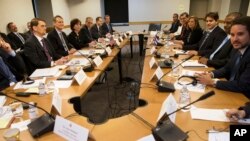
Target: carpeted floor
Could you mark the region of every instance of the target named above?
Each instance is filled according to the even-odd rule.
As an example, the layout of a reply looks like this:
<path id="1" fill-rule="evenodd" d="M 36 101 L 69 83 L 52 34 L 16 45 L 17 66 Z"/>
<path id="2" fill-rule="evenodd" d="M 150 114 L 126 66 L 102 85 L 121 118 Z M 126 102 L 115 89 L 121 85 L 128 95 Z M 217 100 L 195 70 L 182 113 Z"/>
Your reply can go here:
<path id="1" fill-rule="evenodd" d="M 144 57 L 139 55 L 139 49 L 138 45 L 134 45 L 133 52 L 134 50 L 134 56 L 132 59 L 130 56 L 130 48 L 128 45 L 122 49 L 122 70 L 124 79 L 123 83 L 119 83 L 119 76 L 118 69 L 117 58 L 109 65 L 114 69 L 106 73 L 107 77 L 105 83 L 101 84 L 95 84 L 89 92 L 83 97 L 81 101 L 83 102 L 81 107 L 82 115 L 87 116 L 90 122 L 95 124 L 99 124 L 103 123 L 109 119 L 119 117 L 128 114 L 137 108 L 138 104 L 139 83 L 130 80 L 134 80 L 140 82 L 142 73 L 143 63 Z"/>

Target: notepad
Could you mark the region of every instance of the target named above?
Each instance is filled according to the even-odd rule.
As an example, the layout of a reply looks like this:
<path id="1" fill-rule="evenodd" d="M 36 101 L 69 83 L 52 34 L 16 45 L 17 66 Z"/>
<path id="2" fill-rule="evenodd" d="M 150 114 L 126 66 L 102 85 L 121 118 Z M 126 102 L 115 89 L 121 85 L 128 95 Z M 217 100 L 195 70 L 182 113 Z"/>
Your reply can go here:
<path id="1" fill-rule="evenodd" d="M 36 69 L 30 76 L 31 78 L 40 77 L 53 77 L 57 75 L 59 71 L 59 69 L 57 68 L 45 68 L 41 69 Z"/>
<path id="2" fill-rule="evenodd" d="M 182 64 L 182 67 L 208 67 L 206 65 L 198 63 L 198 60 L 189 60 L 185 62 Z"/>

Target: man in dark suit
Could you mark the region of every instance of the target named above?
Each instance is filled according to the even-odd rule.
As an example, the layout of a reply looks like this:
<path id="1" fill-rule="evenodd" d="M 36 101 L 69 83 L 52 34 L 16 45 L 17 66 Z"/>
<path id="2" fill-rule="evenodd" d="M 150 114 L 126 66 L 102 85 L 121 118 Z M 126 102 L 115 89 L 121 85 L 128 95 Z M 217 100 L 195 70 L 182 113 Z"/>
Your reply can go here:
<path id="1" fill-rule="evenodd" d="M 217 50 L 215 49 L 220 45 L 223 40 L 227 35 L 218 25 L 218 20 L 219 18 L 218 13 L 214 12 L 209 12 L 211 13 L 206 14 L 205 18 L 206 20 L 206 24 L 207 30 L 203 35 L 203 36 L 199 42 L 195 44 L 191 45 L 185 45 L 181 48 L 184 50 L 189 50 L 188 53 L 188 54 L 204 56 L 212 53 L 213 50 Z"/>
<path id="2" fill-rule="evenodd" d="M 112 35 L 114 34 L 112 33 L 116 31 L 115 30 L 114 31 L 110 22 L 110 16 L 109 15 L 105 15 L 104 19 L 105 21 L 102 25 L 101 30 L 102 28 L 102 35 L 104 36 L 109 33 Z"/>
<path id="3" fill-rule="evenodd" d="M 15 45 L 11 47 L 15 50 L 16 50 L 20 48 L 21 49 L 25 48 L 24 47 L 25 41 L 26 39 L 24 34 L 18 32 L 18 28 L 17 27 L 13 22 L 9 22 L 7 25 L 7 27 L 10 32 L 8 35 L 7 35 L 10 40 L 10 41 Z"/>
<path id="4" fill-rule="evenodd" d="M 242 14 L 237 12 L 232 12 L 234 13 L 230 13 L 226 16 L 224 24 L 224 29 L 227 34 L 228 34 L 218 47 L 210 54 L 204 56 L 199 59 L 199 63 L 201 63 L 210 66 L 208 67 L 213 67 L 217 69 L 222 67 L 226 64 L 229 59 L 231 50 L 232 50 L 232 45 L 230 41 L 230 28 L 233 21 L 233 20 L 242 16 Z"/>
<path id="5" fill-rule="evenodd" d="M 179 14 L 175 13 L 173 15 L 173 21 L 169 30 L 170 33 L 172 33 L 176 32 L 179 26 L 181 25 L 179 19 L 178 20 L 178 15 Z"/>
<path id="6" fill-rule="evenodd" d="M 34 18 L 31 22 L 31 27 L 33 31 L 34 35 L 33 35 L 26 41 L 24 50 L 24 54 L 27 59 L 25 61 L 29 62 L 29 68 L 31 71 L 32 73 L 35 69 L 42 68 L 47 68 L 55 65 L 59 65 L 63 64 L 67 62 L 67 57 L 63 57 L 55 52 L 55 51 L 51 44 L 47 39 L 43 37 L 46 33 L 46 24 L 44 20 L 38 18 Z"/>
<path id="7" fill-rule="evenodd" d="M 213 86 L 216 88 L 228 91 L 244 93 L 249 99 L 250 97 L 250 63 L 250 17 L 246 16 L 248 17 L 245 17 L 239 18 L 233 21 L 230 31 L 230 35 L 231 35 L 230 39 L 234 49 L 236 49 L 232 52 L 232 56 L 229 61 L 223 68 L 215 70 L 210 73 L 197 74 L 197 80 L 201 83 L 206 85 Z M 225 78 L 228 80 L 214 80 L 211 78 Z"/>
<path id="8" fill-rule="evenodd" d="M 0 38 L 0 91 L 14 84 L 18 81 L 23 79 L 24 74 L 26 74 L 24 62 L 21 60 L 20 56 L 18 56 L 8 43 L 4 41 L 4 40 Z"/>
<path id="9" fill-rule="evenodd" d="M 100 38 L 104 37 L 103 34 L 102 28 L 101 27 L 103 23 L 102 17 L 97 17 L 96 20 L 96 24 L 93 25 L 90 30 L 92 37 L 94 40 L 98 40 L 98 38 Z"/>
<path id="10" fill-rule="evenodd" d="M 24 34 L 27 40 L 29 37 L 32 37 L 30 36 L 34 34 L 33 33 L 30 26 L 30 22 L 28 22 L 27 25 L 28 31 L 24 33 Z"/>
<path id="11" fill-rule="evenodd" d="M 68 41 L 66 34 L 62 31 L 64 28 L 64 22 L 62 17 L 58 15 L 53 18 L 53 22 L 55 29 L 50 32 L 49 32 L 47 37 L 49 41 L 50 41 L 56 52 L 57 53 L 63 56 L 66 56 L 70 54 L 73 54 L 76 50 Z"/>
<path id="12" fill-rule="evenodd" d="M 95 41 L 92 37 L 90 30 L 93 25 L 93 18 L 89 17 L 87 17 L 85 21 L 85 23 L 82 27 L 79 33 L 79 37 L 81 41 L 85 44 L 88 44 L 88 46 L 91 46 L 95 44 Z"/>

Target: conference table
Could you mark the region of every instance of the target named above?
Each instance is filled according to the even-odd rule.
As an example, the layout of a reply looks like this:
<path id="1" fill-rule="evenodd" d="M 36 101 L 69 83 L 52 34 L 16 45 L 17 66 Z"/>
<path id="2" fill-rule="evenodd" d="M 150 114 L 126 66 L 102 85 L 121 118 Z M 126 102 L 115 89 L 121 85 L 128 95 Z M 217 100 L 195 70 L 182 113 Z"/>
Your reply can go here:
<path id="1" fill-rule="evenodd" d="M 75 83 L 69 88 L 65 89 L 60 89 L 59 93 L 63 99 L 62 103 L 63 109 L 61 116 L 88 129 L 96 141 L 134 141 L 151 134 L 151 127 L 150 127 L 142 121 L 131 114 L 109 120 L 105 123 L 96 125 L 89 123 L 87 118 L 79 115 L 69 116 L 74 112 L 73 105 L 68 103 L 68 99 L 77 96 L 83 96 L 91 87 L 102 72 L 112 61 L 116 55 L 120 52 L 120 49 L 114 48 L 110 57 L 104 58 L 104 61 L 98 69 L 98 70 L 86 73 L 88 77 L 80 86 Z M 169 96 L 170 92 L 158 92 L 157 87 L 155 85 L 157 80 L 151 78 L 157 67 L 151 68 L 149 66 L 149 61 L 154 56 L 150 54 L 150 49 L 147 49 L 145 56 L 141 84 L 139 98 L 147 101 L 147 105 L 138 108 L 132 111 L 150 123 L 155 126 L 164 100 Z M 203 140 L 200 138 L 208 139 L 207 131 L 214 127 L 218 129 L 225 129 L 231 124 L 227 122 L 219 122 L 199 120 L 193 120 L 191 117 L 190 112 L 183 112 L 181 111 L 176 113 L 176 120 L 175 124 L 185 132 L 189 132 L 188 134 L 189 138 L 186 140 L 195 141 Z M 249 100 L 242 94 L 220 90 L 206 86 L 205 91 L 215 90 L 215 95 L 203 101 L 194 104 L 194 106 L 201 108 L 222 109 L 237 108 Z M 49 111 L 51 110 L 51 103 L 52 95 L 50 94 L 41 97 L 34 95 L 28 98 L 19 98 L 27 102 L 32 101 L 37 102 L 38 105 Z M 52 132 L 46 134 L 36 139 L 32 138 L 27 130 L 20 133 L 20 140 L 40 140 L 44 141 L 55 140 L 66 140 Z M 194 101 L 204 93 L 190 92 L 191 97 L 191 101 Z M 177 102 L 179 97 L 179 89 L 172 93 Z M 163 80 L 169 81 L 174 81 L 175 78 L 166 75 Z M 214 68 L 188 68 L 191 70 L 211 70 Z M 13 93 L 12 86 L 5 91 L 10 95 L 14 96 Z M 187 57 L 184 55 L 180 55 L 178 59 L 174 60 L 177 61 Z M 129 39 L 125 39 L 120 46 L 122 48 Z M 148 43 L 147 48 L 151 48 L 153 46 Z M 170 69 L 162 69 L 164 73 Z M 24 114 L 24 119 L 27 119 L 27 114 Z M 5 130 L 0 130 L 2 135 Z M 197 56 L 191 59 L 196 59 L 199 57 Z M 44 112 L 39 111 L 39 115 Z M 0 140 L 3 140 L 1 135 Z"/>

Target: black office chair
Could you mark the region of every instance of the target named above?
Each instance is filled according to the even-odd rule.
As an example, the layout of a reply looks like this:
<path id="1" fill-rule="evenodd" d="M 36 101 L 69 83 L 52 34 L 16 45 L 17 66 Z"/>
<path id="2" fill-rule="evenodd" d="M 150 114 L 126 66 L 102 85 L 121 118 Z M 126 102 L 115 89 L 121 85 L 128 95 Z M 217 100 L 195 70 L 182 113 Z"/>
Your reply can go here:
<path id="1" fill-rule="evenodd" d="M 149 26 L 148 31 L 160 31 L 161 29 L 161 24 L 150 23 Z"/>

